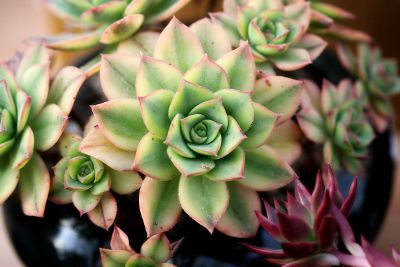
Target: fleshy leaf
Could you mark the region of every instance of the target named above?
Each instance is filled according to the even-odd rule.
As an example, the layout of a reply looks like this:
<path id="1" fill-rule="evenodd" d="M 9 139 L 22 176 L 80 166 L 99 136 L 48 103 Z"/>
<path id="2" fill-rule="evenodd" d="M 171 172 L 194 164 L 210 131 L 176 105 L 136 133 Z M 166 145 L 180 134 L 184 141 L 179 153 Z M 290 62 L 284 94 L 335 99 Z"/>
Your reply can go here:
<path id="1" fill-rule="evenodd" d="M 75 67 L 69 66 L 60 70 L 54 79 L 51 86 L 47 100 L 47 103 L 53 103 L 58 105 L 63 111 L 67 115 L 69 114 L 72 108 L 75 101 L 74 101 L 78 92 L 86 78 L 86 74 L 82 71 Z"/>
<path id="2" fill-rule="evenodd" d="M 325 122 L 321 115 L 316 111 L 312 109 L 306 108 L 308 109 L 304 109 L 297 115 L 297 119 L 301 128 L 303 132 L 307 137 L 308 138 L 314 142 L 318 143 L 322 143 L 326 141 L 327 139 L 327 135 L 325 131 Z"/>
<path id="3" fill-rule="evenodd" d="M 14 191 L 18 183 L 19 179 L 19 170 L 12 168 L 12 166 L 10 160 L 6 157 L 1 157 L 0 159 L 2 163 L 0 166 L 0 203 L 4 203 L 4 201 L 8 199 L 8 198 Z"/>
<path id="4" fill-rule="evenodd" d="M 180 70 L 166 62 L 147 56 L 142 56 L 140 65 L 137 73 L 136 84 L 136 93 L 138 97 L 143 97 L 155 91 L 162 89 L 166 89 L 174 92 L 178 89 L 183 75 Z"/>
<path id="5" fill-rule="evenodd" d="M 319 55 L 323 52 L 327 45 L 327 43 L 321 38 L 315 35 L 311 34 L 307 34 L 302 37 L 302 38 L 299 43 L 296 44 L 296 47 L 306 49 L 309 53 L 312 61 L 319 57 Z"/>
<path id="6" fill-rule="evenodd" d="M 125 266 L 125 265 L 129 259 L 133 254 L 134 253 L 123 250 L 116 250 L 100 249 L 101 260 L 102 264 L 103 267 L 121 267 Z"/>
<path id="7" fill-rule="evenodd" d="M 227 156 L 221 159 L 215 161 L 215 167 L 209 172 L 205 174 L 208 178 L 214 181 L 227 181 L 241 179 L 244 177 L 245 155 L 243 150 L 239 147 L 232 152 Z"/>
<path id="8" fill-rule="evenodd" d="M 81 215 L 82 215 L 91 211 L 95 209 L 100 202 L 102 196 L 100 195 L 94 195 L 89 191 L 75 191 L 72 196 L 72 200 L 75 207 L 80 211 Z"/>
<path id="9" fill-rule="evenodd" d="M 224 89 L 226 90 L 221 90 L 215 93 L 215 95 L 220 96 L 227 114 L 233 117 L 239 125 L 243 131 L 247 131 L 253 123 L 254 119 L 254 107 L 253 109 L 251 98 L 249 94 L 241 91 L 230 89 Z"/>
<path id="10" fill-rule="evenodd" d="M 224 215 L 215 228 L 227 235 L 239 238 L 248 238 L 254 236 L 258 230 L 259 224 L 255 211 L 261 212 L 261 204 L 257 192 L 243 186 L 234 182 L 231 182 L 227 184 L 230 198 L 229 205 Z"/>
<path id="11" fill-rule="evenodd" d="M 208 158 L 199 156 L 196 158 L 190 159 L 192 158 L 186 158 L 181 156 L 175 152 L 173 148 L 168 148 L 167 150 L 168 156 L 170 160 L 180 172 L 183 176 L 188 177 L 201 175 L 206 173 L 213 169 L 215 165 L 214 161 Z"/>
<path id="12" fill-rule="evenodd" d="M 28 95 L 31 96 L 31 107 L 30 116 L 34 117 L 38 114 L 45 104 L 48 95 L 49 87 L 49 65 L 34 65 L 28 69 L 22 74 L 21 79 L 19 83 L 20 88 Z"/>
<path id="13" fill-rule="evenodd" d="M 112 250 L 122 250 L 129 251 L 133 253 L 134 253 L 134 251 L 131 247 L 129 243 L 129 238 L 126 233 L 123 232 L 119 227 L 115 225 L 114 228 L 110 243 L 110 246 Z"/>
<path id="14" fill-rule="evenodd" d="M 181 124 L 182 115 L 178 114 L 177 114 L 174 119 L 173 119 L 169 129 L 168 134 L 164 142 L 168 146 L 173 148 L 177 153 L 184 157 L 193 158 L 197 157 L 196 156 L 193 151 L 189 148 L 183 137 L 182 133 Z"/>
<path id="15" fill-rule="evenodd" d="M 245 178 L 238 181 L 238 183 L 258 191 L 268 191 L 277 189 L 284 186 L 293 180 L 296 175 L 294 173 L 291 167 L 274 151 L 265 145 L 257 149 L 244 151 L 246 152 L 246 162 L 244 174 Z"/>
<path id="16" fill-rule="evenodd" d="M 225 182 L 214 182 L 204 176 L 197 176 L 199 177 L 187 178 L 184 177 L 180 179 L 179 190 L 179 197 L 182 208 L 190 217 L 203 226 L 204 226 L 211 234 L 225 212 L 229 202 L 229 193 Z"/>
<path id="17" fill-rule="evenodd" d="M 19 138 L 20 138 L 14 146 L 14 150 L 12 152 L 11 162 L 14 169 L 21 169 L 28 162 L 32 156 L 34 149 L 34 136 L 32 131 L 31 128 L 26 128 Z"/>
<path id="18" fill-rule="evenodd" d="M 91 221 L 96 225 L 104 229 L 108 230 L 114 222 L 115 218 L 117 214 L 117 204 L 115 199 L 111 193 L 107 192 L 101 196 L 101 199 L 99 203 L 96 207 L 96 208 L 88 212 L 88 216 Z"/>
<path id="19" fill-rule="evenodd" d="M 186 72 L 189 68 L 201 59 L 204 53 L 201 44 L 197 38 L 194 34 L 190 29 L 175 18 L 173 18 L 166 28 L 165 28 L 161 34 L 155 49 L 154 54 L 155 58 L 161 59 L 173 64 L 179 68 L 182 72 Z"/>
<path id="20" fill-rule="evenodd" d="M 253 57 L 248 44 L 244 44 L 238 48 L 224 55 L 224 56 L 217 60 L 217 64 L 221 66 L 226 72 L 230 83 L 230 88 L 250 92 L 252 91 L 255 82 L 256 72 L 256 68 Z M 243 75 L 244 72 L 247 75 Z"/>
<path id="21" fill-rule="evenodd" d="M 135 56 L 126 55 L 118 54 L 112 54 L 110 55 L 102 55 L 101 59 L 100 76 L 101 85 L 104 93 L 110 100 L 121 98 L 134 98 L 136 95 L 135 86 L 136 72 L 139 66 L 140 58 Z"/>
<path id="22" fill-rule="evenodd" d="M 225 133 L 223 134 L 222 139 L 222 144 L 217 157 L 219 159 L 224 157 L 230 153 L 240 145 L 247 137 L 242 131 L 238 123 L 230 116 L 228 116 L 228 120 L 229 122 L 228 127 Z"/>
<path id="23" fill-rule="evenodd" d="M 226 74 L 224 70 L 208 57 L 206 54 L 198 63 L 193 66 L 185 73 L 184 78 L 188 81 L 194 84 L 199 85 L 208 89 L 214 92 L 223 89 L 229 88 L 229 82 Z"/>
<path id="24" fill-rule="evenodd" d="M 312 63 L 310 55 L 307 51 L 307 50 L 300 48 L 293 48 L 288 50 L 283 54 L 282 54 L 278 57 L 273 57 L 275 58 L 271 59 L 274 64 L 280 69 L 286 71 L 292 71 L 297 70 L 306 66 Z"/>
<path id="25" fill-rule="evenodd" d="M 167 152 L 167 147 L 162 140 L 155 138 L 150 132 L 144 136 L 140 142 L 136 152 L 135 160 L 133 165 L 133 169 L 153 178 L 165 181 L 173 179 L 179 177 L 179 173 L 172 163 L 168 157 Z"/>
<path id="26" fill-rule="evenodd" d="M 216 122 L 222 125 L 222 131 L 225 131 L 228 127 L 228 117 L 227 115 L 221 99 L 213 99 L 203 102 L 196 106 L 190 111 L 189 115 L 200 114 L 205 116 L 206 118 Z"/>
<path id="27" fill-rule="evenodd" d="M 291 118 L 297 110 L 299 106 L 301 98 L 301 95 L 304 83 L 300 81 L 295 80 L 281 76 L 266 76 L 256 82 L 252 97 L 253 97 L 253 100 L 263 105 L 272 111 L 281 115 L 280 120 L 284 121 Z"/>
<path id="28" fill-rule="evenodd" d="M 0 81 L 4 81 L 3 80 L 6 82 L 7 86 L 11 91 L 13 93 L 15 93 L 17 90 L 17 83 L 16 81 L 13 73 L 9 66 L 4 62 L 0 62 Z"/>
<path id="29" fill-rule="evenodd" d="M 49 42 L 46 46 L 54 50 L 71 51 L 78 51 L 92 48 L 98 46 L 100 39 L 101 35 L 101 31 L 97 30 L 98 31 L 87 32 L 76 34 L 69 34 L 53 37 L 55 38 L 50 38 Z"/>
<path id="30" fill-rule="evenodd" d="M 30 47 L 27 51 L 25 51 L 22 59 L 18 67 L 16 78 L 20 84 L 22 80 L 28 70 L 29 69 L 35 65 L 39 65 L 44 66 L 49 64 L 50 58 L 49 60 L 49 55 L 47 50 L 42 43 L 41 45 L 34 45 Z"/>
<path id="31" fill-rule="evenodd" d="M 158 263 L 167 262 L 171 255 L 171 245 L 167 237 L 163 234 L 158 234 L 151 237 L 143 243 L 143 244 L 141 248 L 141 255 L 142 255 L 151 259 Z"/>
<path id="32" fill-rule="evenodd" d="M 111 181 L 111 189 L 112 191 L 123 195 L 132 193 L 139 189 L 142 183 L 142 179 L 139 173 L 135 172 L 122 172 L 111 169 L 106 170 L 110 177 Z"/>
<path id="33" fill-rule="evenodd" d="M 114 22 L 105 29 L 101 37 L 100 42 L 104 44 L 113 44 L 121 41 L 129 37 L 138 31 L 142 25 L 144 20 L 144 15 L 139 14 L 132 15 L 126 16 L 119 20 Z"/>
<path id="34" fill-rule="evenodd" d="M 163 138 L 167 136 L 171 121 L 168 116 L 168 112 L 172 99 L 174 95 L 171 91 L 162 89 L 154 92 L 143 97 L 139 98 L 139 102 L 141 114 L 145 125 L 149 132 L 158 137 Z"/>
<path id="35" fill-rule="evenodd" d="M 176 178 L 169 181 L 159 181 L 150 177 L 146 177 L 140 189 L 139 202 L 140 210 L 145 226 L 148 237 L 149 236 L 166 232 L 173 228 L 179 219 L 181 212 L 181 208 L 178 197 L 178 190 L 179 178 Z"/>
<path id="36" fill-rule="evenodd" d="M 82 141 L 80 147 L 81 152 L 100 160 L 112 168 L 119 171 L 126 171 L 130 170 L 136 153 L 125 150 L 120 149 L 113 144 L 105 137 L 97 126 L 92 129 Z"/>
<path id="37" fill-rule="evenodd" d="M 175 13 L 191 1 L 189 0 L 164 0 L 152 5 L 152 7 L 145 12 L 146 20 L 146 22 L 151 23 L 155 23 L 160 22 L 169 18 Z"/>
<path id="38" fill-rule="evenodd" d="M 212 22 L 217 24 L 221 26 L 226 32 L 232 45 L 235 47 L 239 46 L 241 37 L 237 29 L 237 25 L 236 22 L 235 17 L 231 16 L 228 15 L 222 12 L 217 12 L 219 13 L 211 13 L 210 16 L 212 20 Z M 235 15 L 236 17 L 236 8 L 235 10 Z"/>
<path id="39" fill-rule="evenodd" d="M 35 149 L 42 151 L 48 150 L 58 141 L 66 126 L 69 118 L 65 116 L 63 110 L 58 106 L 54 104 L 50 104 L 43 109 L 33 121 L 31 125 L 34 135 L 35 145 Z"/>
<path id="40" fill-rule="evenodd" d="M 20 171 L 20 177 L 19 186 L 23 210 L 24 214 L 30 216 L 43 217 L 46 204 L 49 192 L 50 186 L 50 179 L 47 167 L 41 158 L 37 153 L 34 153 L 32 157 L 25 167 Z"/>
<path id="41" fill-rule="evenodd" d="M 254 121 L 250 128 L 246 133 L 247 138 L 241 144 L 242 147 L 249 148 L 257 148 L 265 143 L 275 127 L 278 117 L 278 115 L 261 105 L 257 103 L 253 103 L 254 111 Z"/>
<path id="42" fill-rule="evenodd" d="M 136 149 L 140 140 L 147 131 L 141 115 L 138 101 L 135 99 L 116 99 L 98 105 L 92 106 L 93 113 L 103 134 L 107 137 L 108 140 L 121 149 L 133 151 Z"/>
<path id="43" fill-rule="evenodd" d="M 205 52 L 211 59 L 216 60 L 231 51 L 231 45 L 229 41 L 229 37 L 222 27 L 216 23 L 212 23 L 207 17 L 203 19 L 198 21 L 194 23 L 190 27 L 195 34 L 199 39 Z"/>

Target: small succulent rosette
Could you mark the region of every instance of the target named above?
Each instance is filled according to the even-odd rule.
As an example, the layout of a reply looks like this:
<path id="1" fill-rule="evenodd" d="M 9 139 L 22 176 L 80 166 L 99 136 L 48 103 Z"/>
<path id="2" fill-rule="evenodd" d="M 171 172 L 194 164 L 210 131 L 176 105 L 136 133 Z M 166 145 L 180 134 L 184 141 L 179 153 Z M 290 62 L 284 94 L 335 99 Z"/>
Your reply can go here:
<path id="1" fill-rule="evenodd" d="M 140 253 L 134 251 L 130 246 L 128 236 L 115 225 L 113 234 L 110 243 L 111 249 L 100 248 L 100 253 L 103 267 L 140 267 L 144 266 L 149 267 L 177 267 L 169 262 L 168 261 L 172 255 L 175 248 L 180 243 L 172 244 L 164 234 L 158 234 L 151 237 L 142 244 L 140 251 Z"/>
<path id="2" fill-rule="evenodd" d="M 55 49 L 69 51 L 87 49 L 101 45 L 99 44 L 108 45 L 116 44 L 131 37 L 141 29 L 143 25 L 147 25 L 153 23 L 158 23 L 171 17 L 177 11 L 187 4 L 190 0 L 108 0 L 46 0 L 49 7 L 57 15 L 78 28 L 83 29 L 82 33 L 62 35 L 49 39 L 49 47 Z M 136 45 L 140 45 L 140 41 L 144 35 L 138 37 Z"/>
<path id="3" fill-rule="evenodd" d="M 246 1 L 224 0 L 224 12 L 212 14 L 213 21 L 222 26 L 228 34 L 235 48 L 243 41 L 247 41 L 252 50 L 255 59 L 258 63 L 258 68 L 262 70 L 267 69 L 266 73 L 271 73 L 268 67 L 272 64 L 279 69 L 287 71 L 291 71 L 299 69 L 309 64 L 320 55 L 326 46 L 326 42 L 316 35 L 306 33 L 310 24 L 311 16 L 311 10 L 309 2 L 297 2 L 289 5 L 285 5 L 282 0 L 254 0 Z"/>
<path id="4" fill-rule="evenodd" d="M 372 47 L 367 44 L 360 44 L 357 48 L 357 53 L 354 53 L 349 46 L 342 45 L 338 45 L 338 55 L 343 65 L 358 79 L 356 84 L 357 96 L 364 99 L 364 104 L 367 109 L 376 129 L 381 132 L 385 130 L 387 127 L 393 112 L 390 102 L 390 96 L 400 92 L 400 79 L 398 75 L 398 67 L 395 59 L 383 58 L 381 50 L 377 47 Z"/>
<path id="5" fill-rule="evenodd" d="M 269 235 L 280 243 L 281 249 L 277 250 L 258 247 L 246 244 L 247 247 L 256 253 L 265 257 L 266 261 L 281 266 L 305 266 L 309 267 L 320 266 L 336 266 L 340 263 L 339 259 L 336 255 L 340 230 L 337 216 L 340 215 L 340 219 L 344 218 L 350 211 L 355 197 L 357 185 L 357 180 L 355 179 L 352 184 L 345 200 L 337 189 L 337 182 L 332 170 L 329 166 L 324 176 L 319 172 L 317 176 L 316 183 L 314 190 L 311 194 L 298 179 L 295 182 L 295 196 L 288 192 L 286 201 L 279 202 L 275 199 L 274 208 L 265 202 L 266 217 L 257 211 L 257 215 L 263 228 Z"/>
<path id="6" fill-rule="evenodd" d="M 314 143 L 323 145 L 323 155 L 324 163 L 331 163 L 336 170 L 341 167 L 354 174 L 362 172 L 362 160 L 366 158 L 369 145 L 375 137 L 374 132 L 368 121 L 363 109 L 362 100 L 355 97 L 352 83 L 348 80 L 344 80 L 336 87 L 328 81 L 323 82 L 322 92 L 313 82 L 307 82 L 303 92 L 302 109 L 297 116 L 298 123 L 306 137 Z"/>
<path id="7" fill-rule="evenodd" d="M 117 204 L 115 199 L 110 191 L 120 194 L 129 194 L 136 191 L 140 187 L 142 180 L 139 174 L 135 172 L 118 172 L 107 166 L 99 160 L 93 157 L 84 154 L 79 151 L 79 146 L 81 141 L 81 137 L 71 134 L 64 134 L 60 142 L 60 150 L 63 157 L 54 168 L 55 175 L 51 189 L 50 200 L 58 204 L 67 204 L 72 202 L 79 211 L 81 215 L 86 214 L 93 223 L 102 228 L 107 229 L 113 224 L 117 213 Z"/>
<path id="8" fill-rule="evenodd" d="M 174 18 L 163 32 L 155 46 L 153 57 L 144 55 L 140 58 L 133 56 L 107 55 L 101 65 L 100 74 L 103 90 L 110 101 L 91 107 L 99 127 L 92 129 L 82 142 L 81 147 L 82 152 L 102 160 L 114 168 L 121 170 L 133 169 L 147 176 L 140 190 L 140 210 L 149 236 L 170 230 L 177 222 L 183 209 L 192 218 L 211 232 L 215 229 L 232 236 L 247 237 L 255 234 L 259 225 L 254 212 L 262 207 L 257 192 L 277 189 L 289 183 L 295 175 L 288 163 L 266 143 L 277 123 L 283 123 L 292 117 L 299 107 L 302 82 L 283 77 L 267 76 L 256 81 L 256 67 L 249 47 L 245 44 L 232 51 L 229 40 L 219 38 L 225 32 L 217 25 L 205 19 L 195 23 L 189 28 Z"/>
<path id="9" fill-rule="evenodd" d="M 12 70 L 6 62 L 0 62 L 0 163 L 0 203 L 4 202 L 13 192 L 19 183 L 19 191 L 22 201 L 23 212 L 27 215 L 36 216 L 43 216 L 49 190 L 50 177 L 45 163 L 39 154 L 49 149 L 57 142 L 65 127 L 76 95 L 85 78 L 85 74 L 80 70 L 74 67 L 64 67 L 50 83 L 50 57 L 43 45 L 36 45 L 29 48 L 23 55 L 21 59 L 16 59 Z"/>
<path id="10" fill-rule="evenodd" d="M 354 14 L 330 3 L 326 3 L 329 1 L 323 0 L 284 0 L 284 2 L 288 4 L 292 3 L 305 2 L 309 2 L 312 10 L 312 15 L 310 27 L 310 31 L 319 35 L 341 41 L 350 42 L 370 42 L 372 38 L 367 34 L 363 32 L 349 28 L 349 27 L 342 25 L 343 21 L 351 20 L 355 18 Z"/>

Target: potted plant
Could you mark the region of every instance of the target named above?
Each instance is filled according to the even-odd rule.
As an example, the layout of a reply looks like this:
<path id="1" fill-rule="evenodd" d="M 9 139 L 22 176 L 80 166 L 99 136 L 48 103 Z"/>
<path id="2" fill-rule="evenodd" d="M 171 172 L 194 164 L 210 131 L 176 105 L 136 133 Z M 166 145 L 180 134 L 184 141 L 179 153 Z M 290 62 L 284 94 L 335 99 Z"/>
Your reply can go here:
<path id="1" fill-rule="evenodd" d="M 74 266 L 262 266 L 263 262 L 252 250 L 267 258 L 268 262 L 282 266 L 372 266 L 381 260 L 395 264 L 393 260 L 381 257 L 365 240 L 358 246 L 345 216 L 371 240 L 382 219 L 387 199 L 364 198 L 367 192 L 389 192 L 387 187 L 375 188 L 377 172 L 373 160 L 379 158 L 384 167 L 388 186 L 393 173 L 393 162 L 389 151 L 392 114 L 389 97 L 400 90 L 396 63 L 383 58 L 379 50 L 371 47 L 369 35 L 342 26 L 342 21 L 350 17 L 350 13 L 323 1 L 259 0 L 225 0 L 221 11 L 187 25 L 171 16 L 189 2 L 184 0 L 150 1 L 48 0 L 48 6 L 80 32 L 38 39 L 24 54 L 0 65 L 1 146 L 0 199 L 5 205 L 7 225 L 14 242 L 27 265 Z M 52 56 L 59 51 L 92 51 L 76 66 L 50 71 Z M 333 54 L 324 53 L 328 39 L 333 41 L 343 67 L 332 70 L 337 79 L 331 79 L 324 60 Z M 372 212 L 377 218 L 371 229 L 357 227 L 357 223 Z M 357 189 L 354 175 L 367 176 L 358 180 L 358 199 L 352 209 Z M 38 249 L 26 248 L 25 242 L 40 242 Z M 370 210 L 370 202 L 384 205 Z M 314 189 L 312 195 L 300 181 Z M 321 172 L 315 180 L 315 173 L 321 168 Z M 277 252 L 268 248 L 282 247 Z"/>

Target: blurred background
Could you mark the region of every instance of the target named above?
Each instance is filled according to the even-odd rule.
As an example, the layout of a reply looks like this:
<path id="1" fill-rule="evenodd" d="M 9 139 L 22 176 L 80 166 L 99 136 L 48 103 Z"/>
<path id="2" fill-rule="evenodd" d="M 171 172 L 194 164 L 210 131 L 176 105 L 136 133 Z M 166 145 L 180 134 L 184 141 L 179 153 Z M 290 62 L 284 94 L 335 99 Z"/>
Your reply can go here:
<path id="1" fill-rule="evenodd" d="M 60 27 L 61 23 L 48 14 L 44 6 L 44 0 L 0 0 L 0 60 L 5 60 L 11 57 L 15 51 L 24 50 L 24 42 L 28 37 L 35 36 L 40 36 L 57 31 Z M 356 15 L 357 19 L 349 23 L 349 25 L 369 33 L 382 48 L 386 57 L 394 57 L 400 60 L 400 29 L 398 22 L 400 15 L 400 0 L 386 0 L 382 1 L 374 0 L 333 0 L 332 2 L 352 12 Z M 400 247 L 400 177 L 396 174 L 396 181 L 393 185 L 393 191 L 391 204 L 388 211 L 385 222 L 376 243 L 379 249 L 388 252 L 391 243 Z M 9 243 L 8 237 L 5 232 L 2 216 L 0 212 L 0 266 L 15 267 L 22 266 Z M 192 0 L 192 7 L 190 12 L 183 12 L 178 16 L 183 19 L 205 17 L 207 9 L 217 9 L 220 5 L 220 0 Z M 394 105 L 399 118 L 400 114 L 400 97 L 393 100 Z M 399 119 L 396 125 L 399 125 Z"/>

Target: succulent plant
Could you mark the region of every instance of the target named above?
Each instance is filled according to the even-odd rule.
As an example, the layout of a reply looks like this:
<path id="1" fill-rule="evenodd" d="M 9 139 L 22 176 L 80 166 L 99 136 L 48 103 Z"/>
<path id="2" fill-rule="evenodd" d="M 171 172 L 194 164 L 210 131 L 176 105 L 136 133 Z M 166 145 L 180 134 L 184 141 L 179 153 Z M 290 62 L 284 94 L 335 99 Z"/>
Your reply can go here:
<path id="1" fill-rule="evenodd" d="M 89 0 L 46 0 L 49 7 L 59 16 L 74 25 L 84 30 L 84 33 L 70 34 L 49 39 L 50 41 L 49 47 L 62 50 L 80 50 L 98 46 L 100 44 L 110 45 L 115 44 L 127 39 L 135 34 L 143 25 L 160 22 L 169 18 L 177 11 L 191 0 Z"/>
<path id="2" fill-rule="evenodd" d="M 81 142 L 81 137 L 71 134 L 64 134 L 60 142 L 60 150 L 63 157 L 54 168 L 55 177 L 51 189 L 50 199 L 57 204 L 66 204 L 72 202 L 79 211 L 81 215 L 88 214 L 89 219 L 95 224 L 103 228 L 108 229 L 114 222 L 117 212 L 117 204 L 110 190 L 120 194 L 128 194 L 133 192 L 140 188 L 142 180 L 139 174 L 135 172 L 118 172 L 107 166 L 99 160 L 93 157 L 84 154 L 79 151 L 79 146 Z"/>
<path id="3" fill-rule="evenodd" d="M 337 220 L 337 214 L 340 213 L 343 218 L 348 214 L 352 206 L 355 196 L 357 185 L 356 178 L 352 183 L 348 196 L 344 199 L 338 190 L 336 180 L 332 169 L 329 166 L 324 176 L 320 171 L 317 175 L 316 184 L 314 190 L 311 195 L 309 192 L 299 180 L 295 180 L 295 196 L 287 192 L 287 199 L 282 204 L 275 200 L 275 209 L 265 202 L 266 216 L 257 211 L 257 215 L 264 230 L 280 243 L 282 249 L 276 250 L 257 247 L 250 245 L 244 244 L 249 248 L 256 253 L 266 257 L 266 261 L 282 266 L 291 266 L 313 267 L 317 266 L 326 267 L 339 265 L 340 261 L 336 256 L 338 240 L 340 236 L 339 231 L 339 226 Z"/>
<path id="4" fill-rule="evenodd" d="M 305 2 L 296 3 L 285 5 L 282 0 L 254 0 L 246 1 L 224 0 L 224 13 L 212 14 L 213 20 L 224 28 L 230 36 L 233 46 L 238 47 L 241 41 L 247 41 L 258 64 L 259 70 L 268 69 L 270 63 L 282 70 L 290 71 L 299 69 L 309 64 L 321 54 L 327 44 L 319 37 L 311 34 L 306 34 L 311 18 L 311 10 L 309 4 Z"/>
<path id="5" fill-rule="evenodd" d="M 37 216 L 43 216 L 49 190 L 50 180 L 47 168 L 39 153 L 48 150 L 57 142 L 62 133 L 65 126 L 76 95 L 85 78 L 85 73 L 74 67 L 66 67 L 59 72 L 50 85 L 50 71 L 49 67 L 50 61 L 48 53 L 42 44 L 29 48 L 18 63 L 18 67 L 14 71 L 4 62 L 0 63 L 0 110 L 1 114 L 0 125 L 0 159 L 2 163 L 0 167 L 0 203 L 4 202 L 12 193 L 18 185 L 22 202 L 23 211 L 26 215 Z"/>
<path id="6" fill-rule="evenodd" d="M 344 80 L 336 87 L 328 81 L 323 82 L 322 92 L 313 82 L 307 82 L 303 95 L 302 104 L 302 110 L 298 113 L 297 117 L 300 127 L 307 138 L 317 144 L 323 144 L 323 154 L 325 163 L 331 163 L 336 170 L 341 166 L 352 173 L 359 173 L 362 169 L 361 160 L 366 157 L 368 150 L 368 146 L 374 138 L 374 132 L 366 117 L 366 115 L 363 110 L 362 101 L 354 96 L 353 86 L 350 80 Z"/>
<path id="7" fill-rule="evenodd" d="M 341 8 L 336 6 L 329 3 L 325 0 L 284 0 L 286 4 L 296 3 L 300 3 L 309 2 L 312 10 L 312 15 L 310 27 L 310 31 L 323 36 L 332 38 L 336 40 L 351 42 L 367 42 L 371 41 L 371 37 L 367 34 L 363 32 L 356 30 L 352 29 L 341 24 L 344 21 L 355 18 L 354 14 L 351 13 Z"/>
<path id="8" fill-rule="evenodd" d="M 342 45 L 338 45 L 338 54 L 342 63 L 358 80 L 356 86 L 357 92 L 357 96 L 364 99 L 364 105 L 369 111 L 370 116 L 376 127 L 380 132 L 386 129 L 392 113 L 392 109 L 390 104 L 389 97 L 400 92 L 400 79 L 398 75 L 398 69 L 396 60 L 383 58 L 381 50 L 376 47 L 373 48 L 367 44 L 360 44 L 357 48 L 357 54 L 354 53 L 349 46 Z"/>
<path id="9" fill-rule="evenodd" d="M 111 101 L 91 107 L 99 127 L 92 130 L 84 139 L 81 145 L 82 152 L 100 159 L 119 170 L 135 170 L 147 176 L 140 190 L 140 209 L 149 236 L 167 231 L 175 225 L 183 209 L 188 215 L 211 232 L 216 228 L 229 235 L 243 237 L 254 235 L 259 225 L 253 211 L 261 209 L 257 192 L 275 189 L 288 184 L 294 176 L 293 170 L 274 150 L 265 144 L 277 121 L 280 113 L 280 122 L 290 119 L 297 110 L 303 83 L 287 78 L 275 76 L 265 77 L 257 81 L 254 61 L 247 43 L 232 51 L 228 40 L 220 38 L 221 28 L 207 20 L 197 22 L 189 28 L 174 18 L 162 33 L 155 47 L 154 57 L 144 55 L 140 58 L 115 55 L 107 56 L 108 61 L 103 61 L 100 76 L 105 93 Z M 113 75 L 115 69 L 119 70 L 117 76 Z M 111 159 L 109 151 L 116 156 Z"/>
<path id="10" fill-rule="evenodd" d="M 176 266 L 167 262 L 172 255 L 175 248 L 179 243 L 175 244 L 171 244 L 167 237 L 163 234 L 158 234 L 151 237 L 142 244 L 140 251 L 140 253 L 134 251 L 130 246 L 128 236 L 119 228 L 115 226 L 111 241 L 110 243 L 111 249 L 107 249 L 101 248 L 100 251 L 102 263 L 102 267 L 143 267 L 141 266 L 150 267 L 172 267 Z"/>

